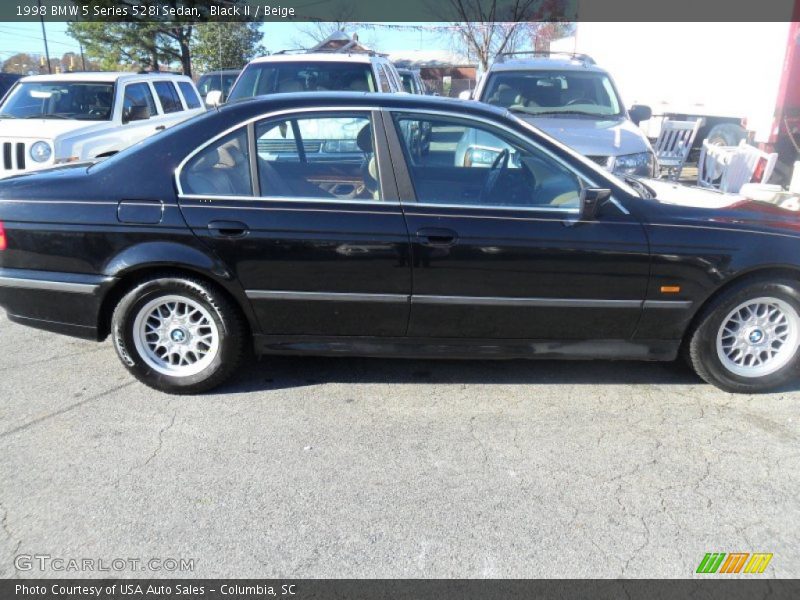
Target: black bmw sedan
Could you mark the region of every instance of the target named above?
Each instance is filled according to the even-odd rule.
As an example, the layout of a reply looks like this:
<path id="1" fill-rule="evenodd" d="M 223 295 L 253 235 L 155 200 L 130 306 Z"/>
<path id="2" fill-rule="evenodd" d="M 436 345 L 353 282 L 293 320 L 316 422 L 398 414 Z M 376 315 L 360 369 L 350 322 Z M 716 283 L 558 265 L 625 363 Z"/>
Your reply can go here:
<path id="1" fill-rule="evenodd" d="M 251 348 L 259 353 L 486 358 L 575 358 L 671 360 L 684 353 L 702 379 L 731 392 L 760 392 L 785 384 L 798 369 L 800 338 L 800 219 L 794 211 L 660 182 L 620 180 L 503 110 L 475 103 L 418 96 L 318 93 L 270 96 L 235 103 L 188 121 L 97 164 L 74 164 L 0 181 L 0 303 L 14 322 L 97 341 L 111 335 L 122 363 L 145 384 L 167 392 L 196 393 L 227 380 Z M 412 142 L 422 128 L 431 133 L 425 149 Z"/>

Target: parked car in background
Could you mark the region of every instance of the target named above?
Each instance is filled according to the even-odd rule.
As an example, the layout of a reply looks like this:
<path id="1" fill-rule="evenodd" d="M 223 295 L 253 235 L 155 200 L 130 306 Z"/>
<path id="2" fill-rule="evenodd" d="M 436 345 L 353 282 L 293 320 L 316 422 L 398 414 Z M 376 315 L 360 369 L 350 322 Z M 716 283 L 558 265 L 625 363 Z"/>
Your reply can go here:
<path id="1" fill-rule="evenodd" d="M 426 95 L 428 93 L 419 71 L 406 68 L 398 68 L 397 70 L 401 78 L 404 90 L 409 93 Z"/>
<path id="2" fill-rule="evenodd" d="M 224 70 L 211 71 L 203 74 L 199 79 L 197 83 L 198 90 L 201 96 L 206 102 L 207 107 L 212 105 L 207 102 L 208 94 L 213 91 L 221 92 L 218 103 L 225 102 L 236 79 L 241 72 L 241 69 L 226 69 Z"/>
<path id="3" fill-rule="evenodd" d="M 563 142 L 614 173 L 642 176 L 653 176 L 656 172 L 656 158 L 650 143 L 637 124 L 651 116 L 650 108 L 636 105 L 627 110 L 609 73 L 595 64 L 588 55 L 540 52 L 521 52 L 500 55 L 477 85 L 473 93 L 464 92 L 461 97 L 471 97 L 485 103 L 504 108 Z M 482 139 L 464 140 L 465 147 L 483 147 Z M 484 156 L 491 165 L 491 152 L 486 152 Z"/>
<path id="4" fill-rule="evenodd" d="M 8 73 L 0 73 L 0 100 L 4 96 L 6 92 L 10 89 L 15 82 L 22 77 L 21 75 Z"/>
<path id="5" fill-rule="evenodd" d="M 160 391 L 197 393 L 220 384 L 236 370 L 250 343 L 257 353 L 499 358 L 584 358 L 674 360 L 682 350 L 701 378 L 731 392 L 758 392 L 776 388 L 797 377 L 800 360 L 800 231 L 797 212 L 665 182 L 618 178 L 503 108 L 409 94 L 297 93 L 228 104 L 93 165 L 69 165 L 0 182 L 0 304 L 14 322 L 99 341 L 110 335 L 121 361 L 135 377 Z M 455 162 L 458 140 L 473 130 L 491 146 L 504 148 L 489 168 Z M 415 156 L 403 122 L 429 122 L 436 141 L 426 156 Z M 263 139 L 278 141 L 283 149 L 253 155 L 252 149 Z M 330 145 L 327 160 L 310 160 L 308 146 Z"/>
<path id="6" fill-rule="evenodd" d="M 232 88 L 228 100 L 233 101 L 266 94 L 323 91 L 354 91 L 395 93 L 404 91 L 401 79 L 394 65 L 386 57 L 373 53 L 317 52 L 281 52 L 255 59 L 246 66 Z M 216 94 L 211 100 L 217 100 Z"/>
<path id="7" fill-rule="evenodd" d="M 150 73 L 115 73 L 94 72 L 24 77 L 17 82 L 0 103 L 0 148 L 2 152 L 0 163 L 0 178 L 65 163 L 106 158 L 143 139 L 205 111 L 197 90 L 190 78 L 181 75 Z"/>

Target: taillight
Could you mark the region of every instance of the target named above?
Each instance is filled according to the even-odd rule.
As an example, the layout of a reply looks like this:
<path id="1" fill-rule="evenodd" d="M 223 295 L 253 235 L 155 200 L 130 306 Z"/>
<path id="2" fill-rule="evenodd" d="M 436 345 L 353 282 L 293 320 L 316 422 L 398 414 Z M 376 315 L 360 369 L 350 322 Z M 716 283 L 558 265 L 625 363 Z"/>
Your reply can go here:
<path id="1" fill-rule="evenodd" d="M 5 250 L 7 247 L 7 241 L 4 226 L 2 221 L 0 221 L 0 251 Z"/>

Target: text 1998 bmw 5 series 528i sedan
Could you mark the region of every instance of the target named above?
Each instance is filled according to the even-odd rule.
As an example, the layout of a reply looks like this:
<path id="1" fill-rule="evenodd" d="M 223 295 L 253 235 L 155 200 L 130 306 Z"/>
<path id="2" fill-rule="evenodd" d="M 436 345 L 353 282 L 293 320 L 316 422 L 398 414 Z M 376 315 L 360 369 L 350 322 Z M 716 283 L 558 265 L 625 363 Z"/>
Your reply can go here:
<path id="1" fill-rule="evenodd" d="M 722 195 L 652 181 L 620 180 L 503 110 L 471 102 L 415 96 L 317 93 L 269 96 L 235 103 L 183 123 L 95 165 L 76 164 L 0 182 L 0 303 L 14 322 L 99 341 L 111 334 L 122 362 L 142 382 L 166 392 L 199 392 L 219 384 L 233 372 L 250 346 L 258 353 L 353 354 L 374 356 L 582 358 L 672 360 L 683 352 L 703 379 L 729 391 L 759 392 L 784 384 L 798 369 L 800 337 L 800 219 L 796 213 L 751 201 L 727 203 Z M 420 149 L 415 131 L 430 131 L 430 143 Z"/>

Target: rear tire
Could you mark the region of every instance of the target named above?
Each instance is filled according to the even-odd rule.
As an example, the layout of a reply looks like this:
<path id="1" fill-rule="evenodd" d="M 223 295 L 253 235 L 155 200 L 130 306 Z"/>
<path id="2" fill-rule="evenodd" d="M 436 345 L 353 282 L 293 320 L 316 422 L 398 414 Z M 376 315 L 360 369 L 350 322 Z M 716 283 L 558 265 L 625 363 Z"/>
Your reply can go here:
<path id="1" fill-rule="evenodd" d="M 223 383 L 238 369 L 244 355 L 246 335 L 243 321 L 239 312 L 224 295 L 204 281 L 180 277 L 165 276 L 148 280 L 137 285 L 124 296 L 115 309 L 112 318 L 112 337 L 120 360 L 135 377 L 150 387 L 165 392 L 179 394 L 192 394 L 207 391 Z"/>
<path id="2" fill-rule="evenodd" d="M 789 280 L 748 280 L 732 288 L 712 302 L 704 311 L 690 334 L 687 345 L 689 362 L 697 374 L 707 382 L 726 391 L 736 393 L 764 393 L 781 387 L 797 376 L 800 359 L 800 293 L 797 282 Z"/>

